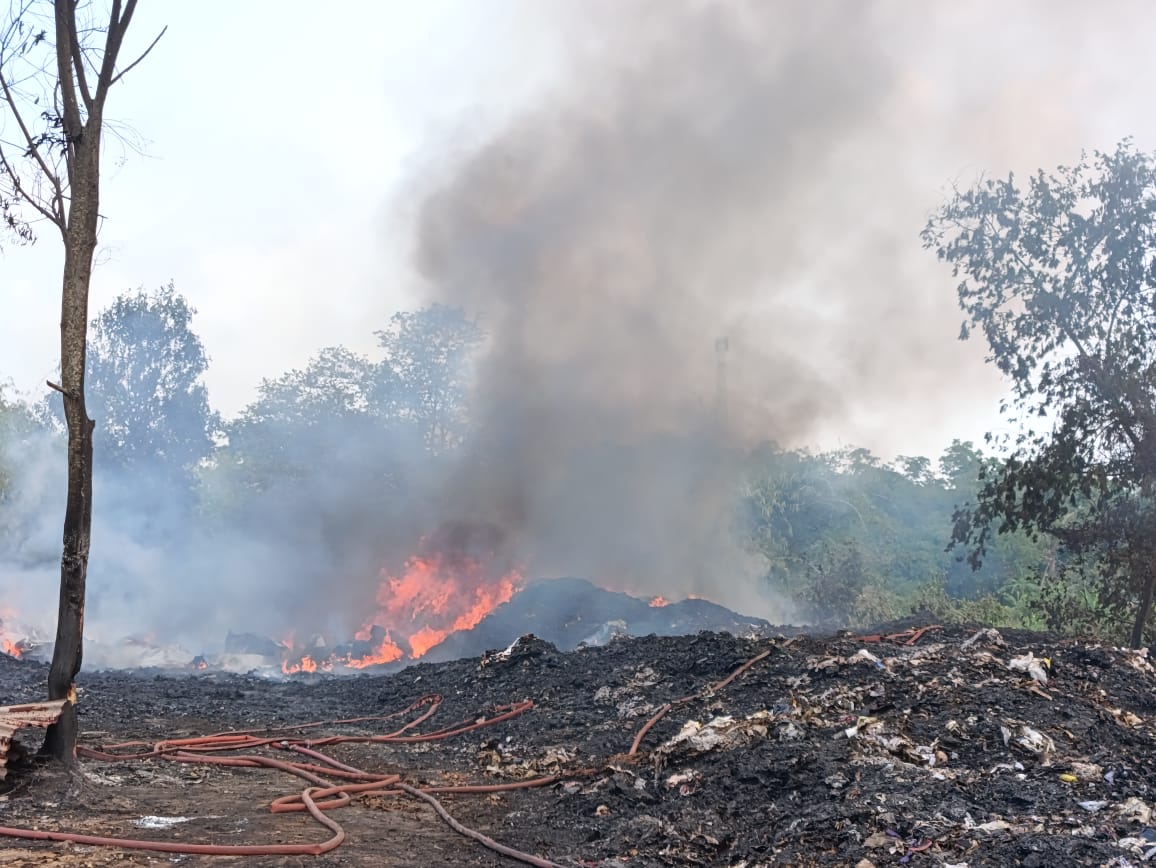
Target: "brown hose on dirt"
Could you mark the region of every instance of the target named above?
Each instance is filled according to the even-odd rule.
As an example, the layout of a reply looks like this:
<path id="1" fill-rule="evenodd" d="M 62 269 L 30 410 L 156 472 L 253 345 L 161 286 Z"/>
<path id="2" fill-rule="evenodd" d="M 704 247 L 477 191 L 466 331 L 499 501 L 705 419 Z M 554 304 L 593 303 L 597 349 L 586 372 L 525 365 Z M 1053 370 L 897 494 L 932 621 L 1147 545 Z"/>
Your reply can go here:
<path id="1" fill-rule="evenodd" d="M 438 694 L 423 696 L 402 711 L 387 715 L 332 721 L 333 725 L 397 719 L 428 705 L 424 712 L 393 732 L 379 736 L 331 736 L 314 740 L 297 740 L 269 734 L 315 728 L 325 723 L 217 733 L 209 736 L 165 740 L 152 744 L 150 750 L 122 755 L 111 751 L 150 746 L 147 742 L 133 741 L 106 746 L 104 750 L 80 747 L 77 755 L 108 762 L 149 759 L 162 759 L 175 762 L 248 768 L 267 767 L 298 777 L 312 785 L 304 791 L 274 799 L 269 808 L 271 813 L 307 812 L 334 835 L 320 844 L 219 845 L 213 844 L 189 844 L 6 827 L 0 827 L 0 836 L 66 842 L 189 855 L 252 856 L 275 855 L 320 855 L 338 847 L 345 839 L 344 829 L 324 812 L 349 805 L 353 794 L 387 794 L 404 792 L 429 801 L 451 827 L 492 850 L 531 865 L 559 868 L 556 863 L 510 848 L 456 822 L 429 793 L 402 783 L 399 774 L 373 774 L 346 764 L 312 748 L 318 745 L 353 743 L 416 743 L 445 739 L 511 719 L 533 708 L 532 700 L 496 707 L 497 714 L 488 718 L 473 718 L 429 734 L 403 735 L 431 717 L 442 701 Z M 546 785 L 559 779 L 554 775 L 505 784 L 428 787 L 431 792 L 471 794 L 499 792 Z M 261 747 L 270 747 L 297 752 L 324 764 L 289 762 L 256 754 L 218 755 L 222 752 Z M 347 783 L 331 784 L 320 775 L 346 779 Z"/>
<path id="2" fill-rule="evenodd" d="M 641 728 L 636 735 L 627 754 L 636 755 L 644 737 L 668 712 L 677 707 L 697 699 L 704 698 L 724 688 L 744 672 L 756 663 L 770 655 L 772 650 L 768 649 L 747 661 L 740 666 L 722 681 L 708 685 L 697 693 L 680 698 L 667 703 L 652 717 Z"/>
<path id="3" fill-rule="evenodd" d="M 376 742 L 403 743 L 413 743 L 437 740 L 461 734 L 492 725 L 520 715 L 533 708 L 534 703 L 528 699 L 518 703 L 501 707 L 508 709 L 502 713 L 492 717 L 426 734 L 408 736 L 392 735 L 368 737 L 367 741 Z"/>
<path id="4" fill-rule="evenodd" d="M 339 847 L 345 841 L 345 832 L 339 824 L 325 815 L 314 802 L 309 788 L 299 794 L 306 808 L 315 820 L 333 832 L 332 838 L 317 844 L 216 845 L 212 844 L 189 844 L 97 836 L 72 833 L 0 827 L 0 835 L 17 838 L 65 842 L 190 855 L 241 856 L 286 855 L 321 855 Z"/>
<path id="5" fill-rule="evenodd" d="M 564 868 L 559 864 L 509 847 L 491 839 L 481 833 L 462 825 L 449 814 L 436 798 L 423 791 L 408 785 L 399 783 L 397 788 L 430 804 L 443 820 L 457 832 L 478 842 L 492 851 L 540 868 Z"/>
<path id="6" fill-rule="evenodd" d="M 401 780 L 399 775 L 383 776 L 380 781 L 359 784 L 339 785 L 316 791 L 313 795 L 314 799 L 318 799 L 337 794 L 345 798 L 334 799 L 330 802 L 318 803 L 319 808 L 328 805 L 338 807 L 350 803 L 350 794 L 380 791 L 385 792 L 390 787 Z M 278 813 L 303 812 L 307 809 L 297 792 L 274 800 L 270 805 L 270 813 Z"/>
<path id="7" fill-rule="evenodd" d="M 538 778 L 501 784 L 475 785 L 446 785 L 421 787 L 422 791 L 428 793 L 465 794 L 495 793 L 543 786 L 560 781 L 560 775 L 550 775 Z"/>

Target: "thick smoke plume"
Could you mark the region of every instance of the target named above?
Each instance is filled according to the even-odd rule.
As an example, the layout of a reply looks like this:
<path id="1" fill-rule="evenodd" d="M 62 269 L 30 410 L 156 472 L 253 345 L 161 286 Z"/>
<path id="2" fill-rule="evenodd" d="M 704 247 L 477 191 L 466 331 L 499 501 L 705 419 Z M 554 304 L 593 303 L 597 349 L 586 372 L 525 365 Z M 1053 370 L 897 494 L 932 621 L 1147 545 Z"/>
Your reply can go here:
<path id="1" fill-rule="evenodd" d="M 973 18 L 940 8 L 833 2 L 765 3 L 583 3 L 572 25 L 577 41 L 592 34 L 568 86 L 432 176 L 432 192 L 421 212 L 417 256 L 431 298 L 476 312 L 492 339 L 480 365 L 474 410 L 483 436 L 482 457 L 449 480 L 455 519 L 499 521 L 542 571 L 572 572 L 658 593 L 698 592 L 735 605 L 750 605 L 751 582 L 725 517 L 739 480 L 741 448 L 769 439 L 792 447 L 849 432 L 858 444 L 884 448 L 913 439 L 896 430 L 916 420 L 890 415 L 918 397 L 924 426 L 985 378 L 976 349 L 953 346 L 959 318 L 942 275 L 912 262 L 924 214 L 961 163 L 951 163 L 986 131 L 999 143 L 1055 132 L 1068 145 L 1079 123 L 1047 112 L 1015 117 L 1008 103 L 1052 85 L 1050 66 L 1061 58 L 1033 39 L 1009 55 L 961 69 L 963 58 L 939 56 L 949 35 L 961 49 L 984 33 L 983 10 Z M 1043 60 L 1043 76 L 1004 93 L 1012 60 Z M 1040 24 L 1074 35 L 1050 3 Z M 1012 15 L 1000 24 L 1015 32 L 1032 20 Z M 942 173 L 928 182 L 928 163 Z"/>

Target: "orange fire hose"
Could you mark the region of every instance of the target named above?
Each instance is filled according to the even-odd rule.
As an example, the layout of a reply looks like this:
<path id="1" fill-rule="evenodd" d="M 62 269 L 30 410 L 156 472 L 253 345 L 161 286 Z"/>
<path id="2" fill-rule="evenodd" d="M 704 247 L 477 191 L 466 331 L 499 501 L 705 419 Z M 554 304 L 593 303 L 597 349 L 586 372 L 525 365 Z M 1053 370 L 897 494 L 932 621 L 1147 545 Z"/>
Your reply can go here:
<path id="1" fill-rule="evenodd" d="M 194 844 L 111 837 L 0 826 L 0 836 L 26 839 L 66 842 L 189 855 L 250 856 L 279 855 L 321 855 L 341 845 L 345 839 L 344 829 L 324 812 L 349 805 L 353 794 L 404 793 L 426 801 L 452 829 L 503 855 L 541 868 L 560 868 L 557 863 L 511 848 L 457 822 L 430 793 L 491 793 L 546 785 L 559 780 L 556 775 L 505 784 L 415 787 L 403 783 L 400 774 L 373 774 L 346 764 L 313 749 L 320 744 L 354 743 L 425 742 L 447 738 L 508 720 L 533 708 L 532 701 L 497 707 L 495 716 L 467 721 L 428 734 L 403 735 L 434 715 L 442 698 L 432 694 L 420 698 L 402 711 L 388 715 L 331 721 L 329 725 L 391 720 L 429 705 L 424 712 L 395 731 L 381 736 L 332 736 L 315 740 L 299 740 L 282 737 L 269 737 L 268 733 L 297 731 L 327 725 L 323 722 L 275 728 L 226 732 L 202 737 L 164 740 L 153 744 L 150 750 L 121 755 L 111 751 L 148 746 L 143 742 L 124 742 L 100 749 L 78 748 L 78 756 L 110 762 L 158 758 L 176 762 L 241 767 L 269 767 L 303 779 L 311 785 L 303 791 L 274 799 L 269 808 L 271 813 L 307 812 L 333 834 L 328 840 L 313 844 L 269 844 L 247 845 Z M 289 762 L 251 753 L 224 755 L 220 752 L 271 746 L 300 753 L 323 764 Z M 345 779 L 345 783 L 331 784 L 320 776 Z"/>
<path id="2" fill-rule="evenodd" d="M 434 797 L 423 791 L 405 784 L 398 783 L 397 787 L 405 792 L 430 804 L 443 820 L 453 829 L 463 835 L 472 838 L 495 852 L 499 853 L 540 868 L 564 868 L 557 863 L 515 850 L 499 843 L 476 831 L 468 828 L 456 821 Z"/>
<path id="3" fill-rule="evenodd" d="M 302 791 L 300 796 L 306 808 L 315 820 L 333 832 L 332 838 L 317 844 L 278 844 L 242 845 L 189 844 L 87 835 L 83 834 L 0 827 L 0 835 L 27 839 L 55 841 L 193 855 L 246 856 L 281 855 L 320 855 L 339 847 L 345 841 L 345 832 L 339 824 L 325 815 L 314 802 L 310 794 L 313 787 Z"/>

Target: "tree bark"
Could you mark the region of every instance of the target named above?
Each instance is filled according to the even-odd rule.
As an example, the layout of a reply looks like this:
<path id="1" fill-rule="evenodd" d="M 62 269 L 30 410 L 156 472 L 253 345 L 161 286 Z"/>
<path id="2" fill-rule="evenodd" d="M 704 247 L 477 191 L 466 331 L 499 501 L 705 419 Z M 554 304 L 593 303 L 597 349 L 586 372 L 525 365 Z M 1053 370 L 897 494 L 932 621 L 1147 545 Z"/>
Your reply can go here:
<path id="1" fill-rule="evenodd" d="M 96 240 L 98 201 L 98 139 L 94 137 L 91 144 L 82 143 L 76 148 L 62 293 L 61 346 L 61 383 L 68 434 L 68 476 L 66 509 L 64 522 L 59 605 L 55 643 L 48 683 L 49 699 L 69 699 L 58 723 L 50 727 L 42 750 L 67 763 L 74 762 L 77 733 L 75 678 L 81 667 L 87 566 L 89 557 L 92 508 L 92 463 L 94 422 L 87 416 L 84 378 L 87 344 L 88 292 Z"/>
<path id="2" fill-rule="evenodd" d="M 1134 622 L 1130 640 L 1130 647 L 1134 649 L 1140 648 L 1143 640 L 1143 630 L 1152 606 L 1154 591 L 1156 587 L 1156 564 L 1149 567 L 1138 611 Z"/>
<path id="3" fill-rule="evenodd" d="M 64 107 L 63 128 L 66 139 L 70 197 L 64 235 L 65 257 L 62 285 L 61 332 L 61 384 L 68 435 L 68 476 L 66 510 L 63 530 L 60 591 L 56 636 L 48 683 L 49 699 L 68 699 L 58 722 L 49 727 L 42 751 L 68 764 L 75 763 L 78 729 L 75 679 L 82 665 L 86 578 L 90 546 L 92 499 L 93 420 L 88 417 L 85 399 L 85 378 L 89 289 L 99 221 L 99 163 L 102 119 L 103 91 L 89 108 L 88 117 L 82 122 L 70 71 L 73 9 L 70 0 L 57 0 L 57 36 Z"/>

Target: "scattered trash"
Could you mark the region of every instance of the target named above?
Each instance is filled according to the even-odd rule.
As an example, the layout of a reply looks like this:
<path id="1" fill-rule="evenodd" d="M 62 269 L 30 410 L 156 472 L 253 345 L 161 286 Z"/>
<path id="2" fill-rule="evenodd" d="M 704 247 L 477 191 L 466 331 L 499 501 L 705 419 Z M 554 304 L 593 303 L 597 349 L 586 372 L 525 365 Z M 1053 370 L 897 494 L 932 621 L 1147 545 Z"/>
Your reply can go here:
<path id="1" fill-rule="evenodd" d="M 677 751 L 707 752 L 719 748 L 734 748 L 745 744 L 755 738 L 765 738 L 768 734 L 770 725 L 775 719 L 774 713 L 765 710 L 753 713 L 742 719 L 737 720 L 730 716 L 718 716 L 704 724 L 694 720 L 687 720 L 677 734 L 655 750 L 658 757 L 665 757 Z"/>
<path id="2" fill-rule="evenodd" d="M 1005 643 L 1001 635 L 997 629 L 993 628 L 986 628 L 978 631 L 960 645 L 961 649 L 968 650 L 981 642 L 1002 647 Z"/>
<path id="3" fill-rule="evenodd" d="M 1036 659 L 1031 651 L 1023 655 L 1012 659 L 1008 663 L 1008 669 L 1026 672 L 1032 679 L 1042 685 L 1046 685 L 1048 681 L 1048 671 L 1051 667 L 1051 658 Z"/>
<path id="4" fill-rule="evenodd" d="M 566 654 L 502 637 L 481 673 L 478 659 L 422 666 L 420 690 L 414 687 L 415 673 L 364 681 L 327 680 L 313 686 L 298 719 L 308 719 L 322 706 L 356 718 L 368 691 L 384 708 L 427 691 L 443 695 L 465 715 L 524 697 L 535 702 L 534 710 L 481 737 L 466 735 L 429 748 L 423 742 L 390 747 L 389 766 L 429 787 L 487 784 L 518 787 L 518 795 L 496 794 L 493 815 L 512 846 L 531 847 L 558 863 L 623 868 L 628 864 L 762 866 L 814 864 L 962 868 L 1005 864 L 1142 866 L 1156 861 L 1156 704 L 1156 668 L 1149 654 L 1071 639 L 947 626 L 916 640 L 905 622 L 880 632 L 881 644 L 866 644 L 854 636 L 744 639 L 709 632 L 681 639 L 648 636 Z M 133 678 L 126 693 L 114 676 L 95 673 L 85 685 L 106 699 L 91 727 L 107 731 L 103 741 L 171 738 L 172 732 L 153 730 L 218 708 L 195 683 Z M 248 728 L 280 711 L 288 695 L 228 676 L 210 686 L 230 698 L 210 721 L 222 731 Z M 43 678 L 12 661 L 0 676 L 39 692 Z M 14 798 L 0 806 L 6 821 L 39 822 Z M 110 765 L 106 786 L 143 786 L 131 773 Z M 636 754 L 626 755 L 632 737 L 662 709 Z M 706 690 L 761 653 L 767 655 L 719 690 Z M 140 812 L 163 815 L 174 802 L 140 802 Z M 80 815 L 37 803 L 35 811 L 62 811 L 61 825 Z M 540 789 L 521 789 L 534 777 L 552 779 Z M 579 628 L 586 635 L 602 624 L 609 613 Z M 112 711 L 132 706 L 131 724 Z M 187 823 L 169 836 L 192 839 Z M 412 731 L 419 736 L 440 726 L 431 722 Z M 86 760 L 86 775 L 104 767 Z M 159 773 L 161 762 L 136 767 Z M 12 690 L 13 702 L 30 695 Z"/>
<path id="5" fill-rule="evenodd" d="M 701 773 L 696 770 L 691 769 L 686 771 L 673 774 L 668 777 L 665 782 L 667 788 L 683 787 L 693 783 L 701 779 Z"/>
<path id="6" fill-rule="evenodd" d="M 151 815 L 141 817 L 133 821 L 133 825 L 141 828 L 152 829 L 167 829 L 180 824 L 188 822 L 194 818 L 187 817 L 174 817 L 152 816 Z"/>
<path id="7" fill-rule="evenodd" d="M 923 627 L 913 628 L 890 634 L 880 634 L 862 635 L 853 637 L 855 641 L 876 643 L 887 642 L 893 642 L 908 646 L 915 645 L 927 632 L 942 629 L 941 625 L 929 625 Z"/>
<path id="8" fill-rule="evenodd" d="M 1115 809 L 1118 817 L 1123 821 L 1132 822 L 1146 826 L 1151 822 L 1153 813 L 1149 805 L 1142 800 L 1134 796 L 1128 798 Z"/>

